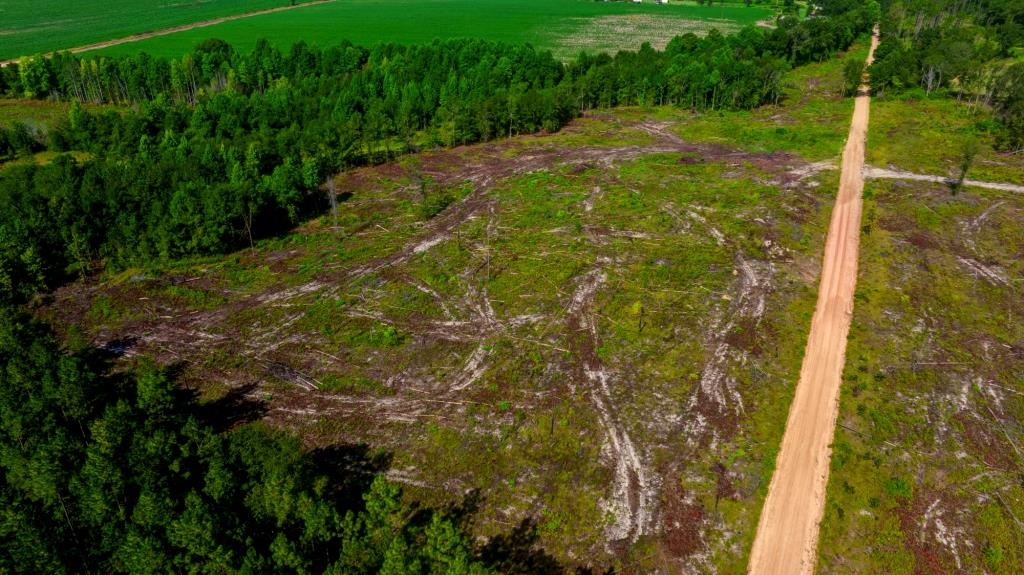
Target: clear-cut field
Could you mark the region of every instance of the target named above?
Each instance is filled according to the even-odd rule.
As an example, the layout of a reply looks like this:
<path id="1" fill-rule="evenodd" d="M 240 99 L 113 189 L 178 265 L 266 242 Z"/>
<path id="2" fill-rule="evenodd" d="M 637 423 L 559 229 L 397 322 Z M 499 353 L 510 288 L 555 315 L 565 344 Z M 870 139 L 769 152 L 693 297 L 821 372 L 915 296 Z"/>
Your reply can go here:
<path id="1" fill-rule="evenodd" d="M 614 565 L 624 572 L 743 572 L 797 378 L 817 291 L 818 269 L 853 102 L 839 98 L 843 58 L 793 71 L 784 103 L 748 112 L 696 114 L 663 108 L 594 113 L 561 132 L 410 156 L 338 176 L 339 210 L 232 255 L 135 269 L 70 284 L 36 309 L 64 326 L 68 341 L 93 341 L 130 363 L 144 354 L 178 367 L 182 381 L 232 421 L 255 419 L 299 431 L 310 445 L 365 443 L 391 463 L 387 474 L 425 502 L 457 502 L 476 492 L 476 529 L 483 534 L 506 533 L 524 521 L 536 523 L 544 549 L 571 564 Z M 864 250 L 821 541 L 822 572 L 985 570 L 1013 572 L 1021 563 L 1014 517 L 1024 517 L 1024 498 L 1014 481 L 1020 435 L 1020 260 L 1020 194 L 967 190 L 954 197 L 940 184 L 868 181 L 864 209 Z M 892 140 L 867 157 L 883 167 L 943 176 L 951 158 L 933 143 L 985 119 L 927 101 L 888 101 L 871 112 Z M 977 178 L 1004 181 L 1024 168 L 1024 157 L 995 154 L 986 139 L 979 154 Z M 63 114 L 59 102 L 2 108 L 0 118 L 30 118 L 42 126 Z M 924 109 L 934 113 L 930 132 L 902 134 L 900 118 Z M 844 57 L 864 59 L 866 43 Z"/>
<path id="2" fill-rule="evenodd" d="M 1024 216 L 1024 194 L 970 187 L 953 196 L 946 185 L 931 182 L 879 180 L 867 182 L 861 271 L 849 342 L 828 493 L 820 543 L 819 571 L 823 573 L 1016 573 L 1024 563 L 1024 530 L 1024 492 L 1020 480 L 1024 434 L 1024 307 L 1019 288 L 1024 277 L 1024 235 L 1019 224 Z M 1003 168 L 1018 158 L 998 158 Z"/>
<path id="3" fill-rule="evenodd" d="M 432 152 L 342 174 L 335 181 L 342 198 L 336 223 L 330 213 L 280 239 L 261 243 L 255 252 L 154 270 L 131 270 L 99 282 L 76 284 L 58 292 L 48 312 L 129 360 L 143 353 L 182 367 L 182 381 L 209 400 L 254 405 L 251 415 L 301 432 L 309 444 L 366 443 L 393 453 L 390 475 L 427 499 L 443 501 L 475 489 L 480 492 L 479 530 L 490 534 L 527 520 L 538 522 L 543 545 L 561 560 L 645 571 L 657 564 L 742 567 L 763 495 L 811 308 L 819 252 L 833 174 L 808 174 L 806 161 L 785 152 L 749 152 L 719 143 L 686 141 L 675 133 L 691 116 L 668 110 L 628 111 L 586 117 L 560 133 Z"/>

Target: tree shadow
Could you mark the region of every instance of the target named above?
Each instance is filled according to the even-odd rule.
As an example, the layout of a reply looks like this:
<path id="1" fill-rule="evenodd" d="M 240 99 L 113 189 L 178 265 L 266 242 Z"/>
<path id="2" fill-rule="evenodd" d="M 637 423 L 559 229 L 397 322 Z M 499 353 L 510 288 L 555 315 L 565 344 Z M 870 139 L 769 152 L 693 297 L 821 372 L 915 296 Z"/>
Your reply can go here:
<path id="1" fill-rule="evenodd" d="M 257 384 L 253 383 L 230 389 L 228 393 L 219 399 L 201 404 L 197 406 L 197 417 L 202 423 L 211 427 L 217 433 L 228 431 L 238 426 L 259 420 L 269 411 L 266 402 L 252 398 L 252 394 L 257 388 Z M 177 379 L 177 375 L 173 372 L 168 373 Z"/>
<path id="2" fill-rule="evenodd" d="M 452 519 L 455 523 L 468 532 L 471 531 L 474 521 L 480 509 L 483 502 L 483 498 L 480 489 L 472 489 L 466 492 L 460 500 L 445 505 L 441 510 L 444 515 Z"/>
<path id="3" fill-rule="evenodd" d="M 376 476 L 384 472 L 390 467 L 393 457 L 391 453 L 378 449 L 373 449 L 365 444 L 339 444 L 314 449 L 307 454 L 311 473 L 316 476 L 329 477 L 332 481 L 324 493 L 324 497 L 328 498 L 344 510 L 360 509 L 363 503 L 362 497 L 369 489 Z"/>
<path id="4" fill-rule="evenodd" d="M 598 573 L 605 575 L 612 575 L 615 571 L 610 568 L 604 571 L 598 572 L 589 567 L 578 567 L 571 570 L 541 548 L 539 538 L 538 527 L 534 518 L 526 518 L 510 531 L 493 537 L 484 545 L 480 553 L 481 559 L 498 572 L 507 575 L 562 575 L 569 572 L 579 575 L 594 575 Z"/>
<path id="5" fill-rule="evenodd" d="M 476 550 L 476 558 L 495 572 L 504 575 L 565 575 L 571 573 L 575 575 L 614 575 L 614 568 L 596 572 L 594 568 L 567 565 L 545 551 L 541 545 L 538 527 L 535 518 L 527 517 L 512 529 L 491 537 Z M 484 497 L 479 489 L 472 489 L 464 494 L 462 498 L 439 508 L 412 504 L 409 524 L 423 526 L 429 523 L 434 515 L 438 513 L 450 520 L 465 533 L 473 533 L 473 525 L 483 505 Z"/>
<path id="6" fill-rule="evenodd" d="M 116 359 L 122 357 L 129 351 L 135 347 L 139 340 L 134 336 L 127 336 L 110 340 L 98 349 L 99 352 L 107 355 L 112 359 Z"/>

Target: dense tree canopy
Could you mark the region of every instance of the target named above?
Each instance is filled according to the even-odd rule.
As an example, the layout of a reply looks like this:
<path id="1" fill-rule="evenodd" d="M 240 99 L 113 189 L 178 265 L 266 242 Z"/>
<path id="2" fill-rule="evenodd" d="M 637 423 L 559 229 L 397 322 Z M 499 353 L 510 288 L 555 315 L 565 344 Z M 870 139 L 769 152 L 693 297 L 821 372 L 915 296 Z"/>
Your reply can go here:
<path id="1" fill-rule="evenodd" d="M 432 509 L 403 502 L 400 487 L 375 474 L 386 461 L 362 448 L 338 448 L 304 451 L 297 438 L 253 422 L 223 432 L 207 421 L 225 422 L 231 401 L 198 406 L 163 370 L 147 364 L 128 374 L 109 375 L 97 350 L 62 351 L 46 327 L 5 306 L 0 309 L 0 539 L 0 571 L 7 573 L 302 573 L 481 574 L 503 572 L 559 572 L 557 563 L 534 548 L 530 525 L 480 545 L 469 534 L 472 506 Z M 505 568 L 510 560 L 519 570 Z"/>
<path id="2" fill-rule="evenodd" d="M 952 2 L 945 0 L 918 0 L 910 2 L 891 0 L 885 3 L 886 13 L 881 26 L 882 40 L 876 52 L 875 62 L 870 68 L 873 89 L 881 95 L 919 89 L 928 95 L 946 93 L 978 103 L 990 104 L 1006 129 L 999 135 L 1003 147 L 1016 150 L 1024 148 L 1024 108 L 1019 104 L 1024 98 L 1024 84 L 1021 80 L 1021 65 L 1012 63 L 1013 56 L 1024 49 L 1024 0 L 985 0 L 976 3 Z"/>
<path id="3" fill-rule="evenodd" d="M 18 301 L 70 274 L 82 273 L 98 262 L 121 266 L 152 260 L 224 252 L 289 227 L 319 207 L 316 191 L 325 174 L 423 146 L 454 145 L 528 132 L 556 130 L 586 109 L 626 105 L 675 104 L 696 109 L 743 109 L 778 100 L 783 73 L 791 66 L 825 58 L 846 47 L 872 24 L 871 6 L 850 5 L 828 17 L 801 22 L 786 17 L 772 30 L 750 27 L 728 38 L 714 31 L 702 38 L 689 34 L 674 39 L 663 52 L 644 46 L 637 52 L 580 56 L 567 65 L 534 48 L 474 40 L 437 41 L 423 46 L 382 45 L 368 49 L 345 43 L 324 49 L 299 42 L 284 54 L 262 41 L 247 55 L 218 40 L 208 40 L 180 59 L 157 59 L 144 54 L 120 58 L 81 58 L 68 54 L 30 58 L 3 69 L 1 88 L 11 96 L 56 98 L 75 101 L 66 118 L 44 134 L 21 126 L 0 130 L 0 160 L 43 150 L 76 153 L 43 166 L 21 165 L 0 172 L 0 300 Z M 90 112 L 77 103 L 115 104 L 105 112 Z"/>

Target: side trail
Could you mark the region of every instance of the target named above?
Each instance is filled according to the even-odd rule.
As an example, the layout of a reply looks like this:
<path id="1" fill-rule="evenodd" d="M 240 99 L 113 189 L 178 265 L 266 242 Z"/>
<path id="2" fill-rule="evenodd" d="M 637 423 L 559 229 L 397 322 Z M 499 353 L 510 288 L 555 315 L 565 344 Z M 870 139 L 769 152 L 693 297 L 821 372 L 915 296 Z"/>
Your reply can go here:
<path id="1" fill-rule="evenodd" d="M 840 185 L 832 215 L 824 253 L 819 291 L 799 379 L 789 413 L 781 446 L 751 552 L 748 572 L 752 575 L 783 575 L 810 574 L 814 571 L 820 522 L 823 515 L 832 443 L 838 411 L 838 399 L 856 284 L 862 201 L 864 154 L 870 99 L 868 87 L 863 84 L 856 98 L 852 121 L 842 160 Z M 870 65 L 878 42 L 878 30 L 876 25 L 867 59 Z"/>

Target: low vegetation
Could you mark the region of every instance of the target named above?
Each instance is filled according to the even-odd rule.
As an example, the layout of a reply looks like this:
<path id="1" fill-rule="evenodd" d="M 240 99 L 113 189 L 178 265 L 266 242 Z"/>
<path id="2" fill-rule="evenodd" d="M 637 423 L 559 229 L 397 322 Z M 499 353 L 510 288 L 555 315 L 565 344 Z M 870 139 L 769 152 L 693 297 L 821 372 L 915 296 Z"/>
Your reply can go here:
<path id="1" fill-rule="evenodd" d="M 718 143 L 689 143 L 674 134 L 693 117 L 666 108 L 597 114 L 577 121 L 558 134 L 423 153 L 391 163 L 351 171 L 337 178 L 338 221 L 330 212 L 290 233 L 227 257 L 154 265 L 67 286 L 38 312 L 60 326 L 75 326 L 96 345 L 122 350 L 124 362 L 145 354 L 163 363 L 188 358 L 178 381 L 214 402 L 248 381 L 247 395 L 262 404 L 264 423 L 295 431 L 312 447 L 365 442 L 393 455 L 388 476 L 403 483 L 415 499 L 440 508 L 453 502 L 452 494 L 480 490 L 477 534 L 490 538 L 532 518 L 542 547 L 559 561 L 575 566 L 645 571 L 667 562 L 675 569 L 690 562 L 741 569 L 749 546 L 800 360 L 799 353 L 813 306 L 816 254 L 820 249 L 835 174 L 803 174 L 807 164 L 794 154 L 747 152 Z M 424 213 L 424 199 L 447 196 L 453 201 L 437 214 Z"/>
<path id="2" fill-rule="evenodd" d="M 1016 573 L 1024 562 L 1024 540 L 1018 519 L 1024 516 L 1024 491 L 1020 482 L 1022 430 L 1021 372 L 1024 366 L 1020 279 L 1024 273 L 1019 255 L 1024 246 L 1019 224 L 1024 205 L 1019 194 L 965 188 L 955 197 L 945 185 L 924 183 L 871 182 L 866 190 L 866 215 L 859 282 L 847 359 L 821 545 L 822 573 L 934 573 L 965 572 Z"/>

